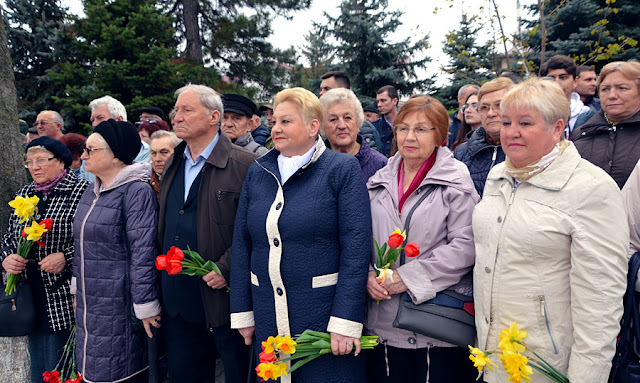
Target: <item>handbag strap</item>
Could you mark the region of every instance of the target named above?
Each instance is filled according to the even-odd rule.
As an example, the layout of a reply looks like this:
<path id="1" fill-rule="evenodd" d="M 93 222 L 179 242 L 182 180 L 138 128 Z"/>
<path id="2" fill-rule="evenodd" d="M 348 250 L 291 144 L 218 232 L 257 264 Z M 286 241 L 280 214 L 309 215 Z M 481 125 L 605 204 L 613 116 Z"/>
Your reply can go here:
<path id="1" fill-rule="evenodd" d="M 437 188 L 437 185 L 431 184 L 424 193 L 413 206 L 410 210 L 405 221 L 404 230 L 406 236 L 404 241 L 403 246 L 407 243 L 409 236 L 409 231 L 410 221 L 414 212 L 419 205 Z M 400 255 L 400 265 L 403 265 L 405 262 L 405 254 L 404 250 L 401 250 Z"/>

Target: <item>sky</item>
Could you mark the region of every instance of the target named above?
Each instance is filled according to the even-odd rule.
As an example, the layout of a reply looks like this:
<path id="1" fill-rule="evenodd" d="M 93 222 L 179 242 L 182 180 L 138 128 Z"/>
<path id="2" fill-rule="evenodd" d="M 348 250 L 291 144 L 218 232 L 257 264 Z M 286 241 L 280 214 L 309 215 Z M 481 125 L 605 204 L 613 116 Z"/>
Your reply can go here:
<path id="1" fill-rule="evenodd" d="M 436 75 L 436 86 L 443 85 L 449 76 L 442 72 L 441 68 L 446 65 L 448 58 L 442 51 L 443 43 L 445 36 L 449 31 L 457 29 L 463 11 L 469 14 L 478 14 L 485 23 L 485 27 L 479 34 L 478 38 L 479 42 L 483 42 L 491 38 L 493 33 L 488 21 L 489 9 L 493 12 L 493 7 L 489 7 L 492 0 L 388 0 L 390 10 L 399 10 L 405 13 L 401 19 L 402 24 L 391 37 L 391 41 L 400 41 L 409 36 L 419 36 L 430 35 L 429 41 L 430 47 L 426 53 L 432 60 L 427 66 L 425 71 L 418 74 L 426 76 Z M 284 49 L 294 46 L 300 53 L 300 49 L 305 43 L 304 35 L 311 29 L 312 20 L 325 25 L 326 19 L 322 13 L 326 12 L 334 17 L 338 15 L 340 0 L 313 0 L 311 7 L 307 10 L 294 13 L 292 19 L 288 20 L 283 17 L 276 17 L 272 23 L 273 34 L 268 40 L 276 47 Z M 502 19 L 503 26 L 506 34 L 510 36 L 517 32 L 517 16 L 518 12 L 517 3 L 521 4 L 521 18 L 531 18 L 522 7 L 536 2 L 536 0 L 495 0 Z M 73 13 L 82 13 L 81 0 L 62 0 L 62 4 L 68 5 Z M 498 30 L 498 26 L 495 22 L 495 29 Z"/>

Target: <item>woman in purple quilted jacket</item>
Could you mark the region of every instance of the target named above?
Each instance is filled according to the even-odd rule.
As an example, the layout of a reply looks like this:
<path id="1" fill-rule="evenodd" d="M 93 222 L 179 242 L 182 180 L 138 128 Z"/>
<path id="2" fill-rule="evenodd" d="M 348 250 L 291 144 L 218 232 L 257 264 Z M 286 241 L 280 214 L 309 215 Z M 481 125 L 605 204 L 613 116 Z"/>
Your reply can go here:
<path id="1" fill-rule="evenodd" d="M 152 170 L 148 163 L 132 163 L 140 148 L 140 136 L 130 123 L 108 120 L 95 127 L 94 132 L 87 140 L 85 150 L 82 156 L 86 170 L 96 176 L 96 182 L 86 190 L 80 201 L 74 223 L 75 257 L 72 286 L 76 291 L 76 357 L 78 371 L 86 382 L 144 382 L 148 379 L 147 336 L 151 337 L 150 326 L 160 327 L 159 287 L 154 262 L 158 253 L 155 246 L 157 227 L 157 203 L 154 190 L 142 179 L 149 179 Z"/>

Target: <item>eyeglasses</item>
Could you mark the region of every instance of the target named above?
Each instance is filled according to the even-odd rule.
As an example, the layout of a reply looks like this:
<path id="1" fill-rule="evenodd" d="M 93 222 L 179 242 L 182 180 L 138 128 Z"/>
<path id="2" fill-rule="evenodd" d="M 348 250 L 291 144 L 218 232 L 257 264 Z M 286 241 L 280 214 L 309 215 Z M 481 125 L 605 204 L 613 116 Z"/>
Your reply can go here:
<path id="1" fill-rule="evenodd" d="M 40 125 L 45 125 L 51 123 L 52 123 L 52 122 L 44 120 L 40 120 L 42 121 L 35 121 L 33 125 L 33 127 L 38 127 Z"/>
<path id="2" fill-rule="evenodd" d="M 34 161 L 27 161 L 24 163 L 24 167 L 28 169 L 29 168 L 34 167 L 32 166 L 37 165 L 40 167 L 44 166 L 50 161 L 54 159 L 56 157 L 52 157 L 50 158 L 44 158 L 38 159 Z"/>
<path id="3" fill-rule="evenodd" d="M 480 105 L 479 109 L 480 113 L 488 113 L 492 107 L 495 113 L 500 113 L 500 101 L 499 101 L 492 104 L 484 104 Z"/>
<path id="4" fill-rule="evenodd" d="M 138 121 L 133 124 L 137 125 L 140 125 L 144 123 L 147 123 L 158 124 L 158 120 L 154 118 L 149 118 L 151 119 L 146 119 L 143 121 Z"/>
<path id="5" fill-rule="evenodd" d="M 424 136 L 428 134 L 431 130 L 432 131 L 436 129 L 432 127 L 421 126 L 419 126 L 413 129 L 413 131 L 415 136 Z M 405 125 L 399 125 L 397 126 L 396 127 L 396 134 L 399 136 L 405 136 L 409 134 L 409 133 L 412 129 Z"/>
<path id="6" fill-rule="evenodd" d="M 91 153 L 98 150 L 105 149 L 107 149 L 103 147 L 99 147 L 93 148 L 84 147 L 83 150 L 83 152 L 87 154 L 87 156 L 91 156 Z"/>
<path id="7" fill-rule="evenodd" d="M 478 107 L 479 107 L 478 103 L 474 103 L 470 104 L 466 104 L 462 106 L 462 113 L 465 113 L 467 109 L 472 109 L 476 111 L 478 111 Z"/>

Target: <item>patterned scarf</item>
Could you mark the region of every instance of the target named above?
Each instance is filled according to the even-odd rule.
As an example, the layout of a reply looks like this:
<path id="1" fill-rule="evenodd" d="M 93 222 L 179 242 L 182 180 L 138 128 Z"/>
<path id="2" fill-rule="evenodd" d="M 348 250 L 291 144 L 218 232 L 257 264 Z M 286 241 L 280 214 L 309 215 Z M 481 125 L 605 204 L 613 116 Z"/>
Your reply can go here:
<path id="1" fill-rule="evenodd" d="M 521 168 L 515 168 L 508 156 L 505 160 L 506 168 L 510 175 L 519 182 L 523 182 L 526 181 L 535 175 L 540 173 L 546 169 L 569 145 L 569 141 L 565 140 L 561 140 L 558 144 L 555 145 L 551 152 L 544 156 L 537 162 Z"/>
<path id="2" fill-rule="evenodd" d="M 39 184 L 34 181 L 34 186 L 36 190 L 40 192 L 44 195 L 48 195 L 68 174 L 68 170 L 64 169 L 61 173 L 53 179 L 46 182 L 42 184 Z"/>

